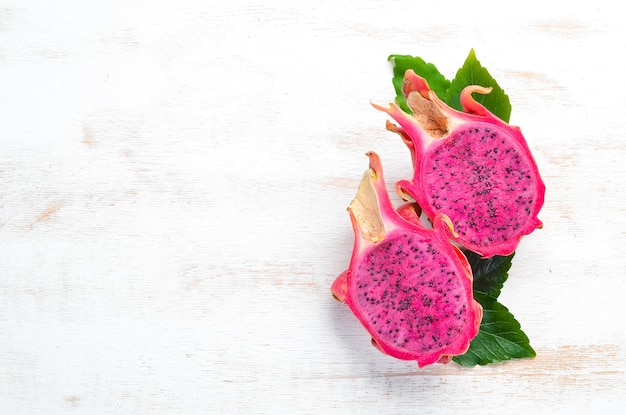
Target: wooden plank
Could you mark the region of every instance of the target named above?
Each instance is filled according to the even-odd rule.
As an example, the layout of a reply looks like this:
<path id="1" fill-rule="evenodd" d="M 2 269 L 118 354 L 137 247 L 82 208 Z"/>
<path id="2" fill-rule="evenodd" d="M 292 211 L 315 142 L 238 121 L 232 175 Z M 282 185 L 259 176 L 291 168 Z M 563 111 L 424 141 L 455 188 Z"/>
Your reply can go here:
<path id="1" fill-rule="evenodd" d="M 109 413 L 437 413 L 618 413 L 626 402 L 624 305 L 626 257 L 621 252 L 626 240 L 626 149 L 621 115 L 626 109 L 624 86 L 620 81 L 626 31 L 616 6 L 606 0 L 563 7 L 543 2 L 484 8 L 474 3 L 358 2 L 231 1 L 226 4 L 199 1 L 21 2 L 8 0 L 0 9 L 0 414 Z M 353 236 L 346 210 L 367 165 L 366 150 L 380 153 L 389 185 L 411 173 L 408 151 L 384 126 L 386 117 L 369 106 L 393 99 L 389 53 L 421 55 L 451 78 L 472 48 L 509 95 L 513 106 L 511 121 L 523 129 L 547 184 L 546 203 L 540 217 L 546 225 L 521 243 L 501 299 L 521 323 L 538 357 L 470 369 L 451 364 L 423 368 L 379 354 L 349 311 L 330 296 L 330 283 L 349 264 Z"/>

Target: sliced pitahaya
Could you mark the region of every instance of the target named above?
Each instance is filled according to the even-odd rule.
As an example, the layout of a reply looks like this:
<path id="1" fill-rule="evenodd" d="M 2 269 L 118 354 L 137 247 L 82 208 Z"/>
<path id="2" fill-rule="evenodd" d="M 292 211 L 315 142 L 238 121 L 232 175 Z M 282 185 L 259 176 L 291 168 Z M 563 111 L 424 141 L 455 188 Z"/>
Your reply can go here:
<path id="1" fill-rule="evenodd" d="M 452 357 L 466 352 L 470 342 L 478 333 L 483 309 L 473 298 L 471 269 L 464 255 L 449 240 L 446 233 L 452 225 L 446 215 L 440 214 L 435 217 L 433 229 L 426 229 L 419 221 L 418 214 L 409 203 L 395 211 L 386 190 L 380 160 L 375 153 L 369 152 L 370 168 L 364 175 L 355 198 L 348 208 L 355 235 L 355 241 L 349 269 L 341 274 L 332 285 L 332 294 L 348 306 L 371 335 L 373 344 L 384 353 L 400 359 L 417 361 L 419 367 L 438 362 L 447 363 Z"/>
<path id="2" fill-rule="evenodd" d="M 390 115 L 400 126 L 387 122 L 388 129 L 399 134 L 412 153 L 414 170 L 412 181 L 399 181 L 396 186 L 397 191 L 416 200 L 427 216 L 432 220 L 440 213 L 446 214 L 452 221 L 458 236 L 452 238 L 465 247 L 485 257 L 496 255 L 508 255 L 515 250 L 521 238 L 542 225 L 537 215 L 543 205 L 545 188 L 533 157 L 519 128 L 505 123 L 472 98 L 472 93 L 488 94 L 492 89 L 469 85 L 461 92 L 460 101 L 465 112 L 456 111 L 441 101 L 422 78 L 409 69 L 405 74 L 403 92 L 414 115 L 407 114 L 394 104 L 389 107 L 374 106 Z"/>

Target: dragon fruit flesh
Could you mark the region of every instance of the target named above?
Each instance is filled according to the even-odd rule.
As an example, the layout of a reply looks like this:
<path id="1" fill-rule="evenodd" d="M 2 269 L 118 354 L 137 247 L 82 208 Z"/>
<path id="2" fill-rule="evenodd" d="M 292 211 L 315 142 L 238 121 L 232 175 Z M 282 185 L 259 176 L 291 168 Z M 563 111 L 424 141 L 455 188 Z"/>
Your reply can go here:
<path id="1" fill-rule="evenodd" d="M 334 297 L 348 306 L 370 334 L 374 345 L 385 354 L 404 360 L 416 360 L 419 367 L 437 362 L 448 363 L 452 357 L 466 352 L 470 342 L 478 333 L 483 309 L 472 297 L 472 273 L 466 258 L 448 239 L 451 223 L 447 216 L 438 213 L 434 218 L 433 229 L 426 228 L 421 224 L 414 204 L 405 204 L 395 211 L 386 190 L 380 160 L 377 154 L 369 152 L 370 168 L 365 172 L 356 196 L 348 208 L 355 236 L 355 240 L 349 269 L 338 276 L 331 288 Z"/>
<path id="2" fill-rule="evenodd" d="M 393 103 L 389 107 L 373 106 L 392 117 L 399 125 L 387 122 L 388 129 L 399 134 L 412 153 L 414 172 L 412 181 L 399 181 L 395 188 L 405 199 L 414 198 L 432 222 L 441 212 L 449 217 L 458 236 L 450 236 L 460 245 L 485 257 L 510 254 L 515 250 L 521 238 L 542 225 L 537 215 L 543 205 L 545 188 L 532 155 L 519 128 L 505 123 L 473 99 L 472 93 L 488 94 L 492 89 L 469 85 L 461 92 L 460 99 L 464 112 L 452 109 L 437 97 L 423 78 L 408 70 L 404 76 L 403 93 L 414 115 L 407 114 Z"/>

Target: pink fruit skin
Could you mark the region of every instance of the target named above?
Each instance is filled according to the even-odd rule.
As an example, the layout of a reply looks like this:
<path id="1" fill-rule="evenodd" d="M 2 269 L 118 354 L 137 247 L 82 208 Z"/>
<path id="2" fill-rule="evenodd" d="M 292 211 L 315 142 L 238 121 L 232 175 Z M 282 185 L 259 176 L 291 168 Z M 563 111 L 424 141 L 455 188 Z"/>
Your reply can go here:
<path id="1" fill-rule="evenodd" d="M 519 128 L 505 123 L 472 98 L 472 93 L 489 93 L 491 89 L 468 85 L 461 93 L 460 100 L 465 112 L 454 110 L 438 99 L 423 78 L 408 70 L 405 75 L 403 90 L 414 115 L 407 114 L 393 103 L 389 107 L 373 106 L 392 117 L 400 126 L 387 122 L 388 129 L 399 134 L 412 153 L 414 172 L 412 181 L 399 181 L 395 188 L 405 199 L 414 198 L 431 221 L 440 213 L 446 214 L 452 221 L 458 236 L 450 236 L 459 244 L 486 257 L 497 255 L 508 255 L 516 249 L 522 237 L 543 226 L 537 216 L 544 202 L 545 186 L 539 174 L 536 163 Z"/>
<path id="2" fill-rule="evenodd" d="M 331 288 L 334 297 L 347 305 L 372 337 L 372 343 L 383 353 L 404 360 L 415 360 L 420 367 L 438 362 L 447 364 L 452 356 L 466 353 L 470 342 L 478 333 L 483 309 L 472 297 L 472 273 L 466 258 L 446 237 L 451 225 L 445 214 L 436 216 L 432 230 L 421 226 L 415 206 L 407 203 L 395 211 L 386 191 L 379 157 L 370 151 L 370 168 L 365 174 L 355 198 L 348 209 L 355 234 L 354 246 L 349 269 L 337 277 Z"/>

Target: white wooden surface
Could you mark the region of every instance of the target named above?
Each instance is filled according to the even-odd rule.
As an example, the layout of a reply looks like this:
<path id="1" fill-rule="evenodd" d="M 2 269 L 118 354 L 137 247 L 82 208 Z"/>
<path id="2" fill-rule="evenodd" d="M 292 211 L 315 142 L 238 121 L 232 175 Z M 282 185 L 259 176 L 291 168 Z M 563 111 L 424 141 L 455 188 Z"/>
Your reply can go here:
<path id="1" fill-rule="evenodd" d="M 218 1 L 0 1 L 0 414 L 403 413 L 608 413 L 617 413 L 626 403 L 626 336 L 623 299 L 626 292 L 626 156 L 624 63 L 626 31 L 619 2 L 508 3 L 385 1 L 316 2 L 239 0 Z M 522 242 L 501 298 L 522 324 L 538 354 L 535 359 L 467 369 L 451 364 L 418 369 L 414 363 L 394 360 L 378 353 L 349 311 L 330 296 L 330 283 L 347 266 L 353 238 L 346 210 L 367 163 L 364 153 L 374 149 L 382 156 L 388 183 L 408 177 L 411 163 L 403 143 L 384 129 L 385 117 L 368 104 L 392 100 L 390 53 L 415 54 L 435 63 L 450 79 L 472 48 L 512 99 L 512 123 L 522 126 L 549 189 L 541 218 L 546 226 Z"/>

